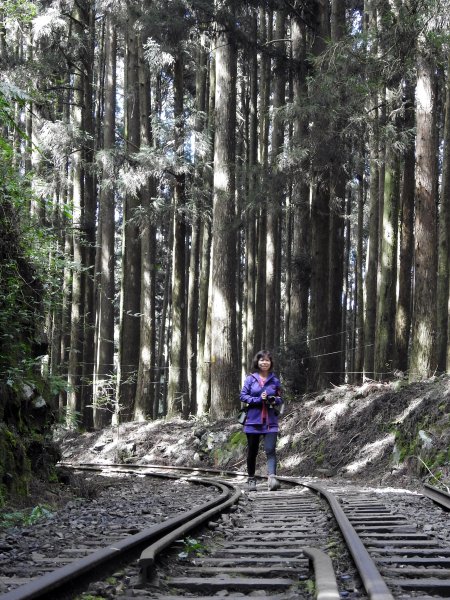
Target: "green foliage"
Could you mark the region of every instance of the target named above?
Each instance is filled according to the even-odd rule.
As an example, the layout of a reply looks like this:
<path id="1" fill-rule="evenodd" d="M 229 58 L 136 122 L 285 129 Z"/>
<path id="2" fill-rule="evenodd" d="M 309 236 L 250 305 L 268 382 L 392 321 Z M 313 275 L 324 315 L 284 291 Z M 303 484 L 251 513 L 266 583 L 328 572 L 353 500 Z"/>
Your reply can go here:
<path id="1" fill-rule="evenodd" d="M 305 588 L 304 589 L 306 593 L 312 595 L 310 596 L 315 596 L 316 594 L 316 588 L 315 581 L 311 579 L 306 579 L 306 580 L 299 582 L 299 587 Z"/>
<path id="2" fill-rule="evenodd" d="M 82 422 L 82 414 L 78 411 L 73 410 L 71 407 L 66 405 L 60 412 L 59 419 L 60 423 L 66 426 L 70 429 L 77 430 Z"/>
<path id="3" fill-rule="evenodd" d="M 0 344 L 1 348 L 0 359 L 0 375 L 7 379 L 10 386 L 17 382 L 19 374 L 23 381 L 33 372 L 31 352 L 35 332 L 34 323 L 40 312 L 41 284 L 27 256 L 27 247 L 23 241 L 23 233 L 21 227 L 21 212 L 29 203 L 29 192 L 21 182 L 11 163 L 11 155 L 3 143 L 0 153 Z"/>
<path id="4" fill-rule="evenodd" d="M 29 510 L 7 512 L 3 514 L 0 514 L 0 528 L 6 528 L 16 526 L 31 526 L 40 520 L 50 518 L 53 513 L 48 505 L 40 505 L 40 504 Z"/>
<path id="5" fill-rule="evenodd" d="M 8 18 L 24 23 L 30 22 L 37 14 L 37 8 L 36 3 L 25 0 L 3 0 L 2 5 L 3 14 Z"/>
<path id="6" fill-rule="evenodd" d="M 188 537 L 183 540 L 184 549 L 178 556 L 181 558 L 188 558 L 192 556 L 196 556 L 197 557 L 201 556 L 205 553 L 206 549 L 203 543 L 194 538 Z"/>
<path id="7" fill-rule="evenodd" d="M 8 428 L 5 423 L 0 422 L 0 482 L 9 482 L 0 484 L 0 506 L 4 505 L 8 492 L 19 495 L 26 495 L 28 491 L 28 481 L 31 471 L 30 461 L 27 456 L 23 435 L 18 435 L 17 431 Z"/>
<path id="8" fill-rule="evenodd" d="M 58 483 L 59 480 L 57 472 L 54 469 L 50 471 L 48 478 L 48 482 L 51 483 Z"/>
<path id="9" fill-rule="evenodd" d="M 325 457 L 325 441 L 322 441 L 319 445 L 318 449 L 317 449 L 315 458 L 317 466 L 318 465 L 322 465 L 324 461 Z"/>
<path id="10" fill-rule="evenodd" d="M 246 435 L 242 430 L 238 430 L 231 435 L 229 442 L 230 447 L 244 447 L 246 444 Z"/>
<path id="11" fill-rule="evenodd" d="M 227 464 L 233 459 L 240 458 L 244 451 L 247 442 L 245 433 L 240 428 L 238 431 L 234 432 L 226 443 L 222 448 L 216 448 L 214 451 L 214 461 L 216 466 L 221 466 Z"/>
<path id="12" fill-rule="evenodd" d="M 33 199 L 29 182 L 18 172 L 13 160 L 13 149 L 5 139 L 0 138 L 0 379 L 17 392 L 25 383 L 38 388 L 41 381 L 41 362 L 37 355 L 43 353 L 38 351 L 45 327 L 44 316 L 44 307 L 49 308 L 59 301 L 61 288 L 62 256 L 54 251 L 55 241 L 49 230 L 30 219 L 30 207 Z M 0 121 L 13 128 L 12 102 L 23 104 L 25 97 L 21 91 L 2 85 L 0 89 Z M 56 376 L 49 378 L 48 389 L 51 394 L 57 394 L 66 385 L 63 380 Z M 23 3 L 9 3 L 21 7 Z"/>

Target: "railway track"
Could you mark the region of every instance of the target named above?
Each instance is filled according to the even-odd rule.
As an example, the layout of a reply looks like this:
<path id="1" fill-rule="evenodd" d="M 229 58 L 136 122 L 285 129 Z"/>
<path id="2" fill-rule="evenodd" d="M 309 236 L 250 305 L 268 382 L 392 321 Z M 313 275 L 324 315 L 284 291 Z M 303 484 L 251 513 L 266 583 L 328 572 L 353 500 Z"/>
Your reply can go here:
<path id="1" fill-rule="evenodd" d="M 276 492 L 267 492 L 265 479 L 261 479 L 256 493 L 246 492 L 244 475 L 177 467 L 113 465 L 109 469 L 122 474 L 129 472 L 172 480 L 181 477 L 184 484 L 215 490 L 207 501 L 164 521 L 138 531 L 130 530 L 126 536 L 101 548 L 87 544 L 73 550 L 75 560 L 47 573 L 13 589 L 0 596 L 4 600 L 58 599 L 69 598 L 89 587 L 96 597 L 181 599 L 187 597 L 238 597 L 309 598 L 315 596 L 322 600 L 362 597 L 378 600 L 412 597 L 450 597 L 450 549 L 437 537 L 423 531 L 396 508 L 395 494 L 383 495 L 377 490 L 366 491 L 335 488 L 326 489 L 316 483 L 281 477 L 282 489 Z M 108 592 L 108 586 L 92 583 L 112 574 L 121 582 Z M 104 467 L 84 465 L 85 469 L 96 471 Z"/>

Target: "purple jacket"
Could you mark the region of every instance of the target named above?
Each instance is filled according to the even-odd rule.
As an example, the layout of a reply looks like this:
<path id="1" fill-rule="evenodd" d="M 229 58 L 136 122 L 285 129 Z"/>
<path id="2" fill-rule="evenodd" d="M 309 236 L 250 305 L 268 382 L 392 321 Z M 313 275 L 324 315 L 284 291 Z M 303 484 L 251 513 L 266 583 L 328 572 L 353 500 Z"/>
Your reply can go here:
<path id="1" fill-rule="evenodd" d="M 282 404 L 281 393 L 281 385 L 279 379 L 272 373 L 269 374 L 264 386 L 261 386 L 258 373 L 252 373 L 246 377 L 241 391 L 240 398 L 241 402 L 248 404 L 248 409 L 247 418 L 244 427 L 244 433 L 259 433 L 278 432 L 278 410 L 264 405 L 261 398 L 261 394 L 266 391 L 268 396 L 276 396 L 275 404 L 277 408 Z"/>

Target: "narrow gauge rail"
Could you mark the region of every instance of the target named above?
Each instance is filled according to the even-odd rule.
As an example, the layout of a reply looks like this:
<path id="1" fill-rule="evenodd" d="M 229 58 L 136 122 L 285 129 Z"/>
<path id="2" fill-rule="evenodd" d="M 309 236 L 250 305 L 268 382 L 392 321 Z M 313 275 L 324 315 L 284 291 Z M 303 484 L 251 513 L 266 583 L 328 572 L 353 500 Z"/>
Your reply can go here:
<path id="1" fill-rule="evenodd" d="M 399 512 L 395 511 L 392 501 L 382 501 L 382 495 L 374 491 L 363 493 L 358 492 L 350 493 L 346 490 L 335 495 L 351 525 L 361 540 L 395 598 L 409 593 L 416 597 L 421 594 L 428 594 L 434 597 L 450 597 L 450 548 L 444 545 L 440 539 L 427 532 L 420 530 L 412 520 Z M 358 562 L 358 556 L 352 552 L 354 560 Z"/>
<path id="2" fill-rule="evenodd" d="M 449 510 L 450 510 L 450 495 L 448 491 L 446 492 L 434 486 L 429 485 L 425 483 L 423 493 L 443 508 Z"/>
<path id="3" fill-rule="evenodd" d="M 33 598 L 59 599 L 70 596 L 67 592 L 73 582 L 89 573 L 103 576 L 101 566 L 129 551 L 143 548 L 139 559 L 140 581 L 132 597 L 174 598 L 190 596 L 208 598 L 215 594 L 231 596 L 252 593 L 252 597 L 271 595 L 275 598 L 311 597 L 308 589 L 313 587 L 319 600 L 333 600 L 348 594 L 348 584 L 336 580 L 330 559 L 323 550 L 333 532 L 327 527 L 331 519 L 318 510 L 319 499 L 325 498 L 330 506 L 358 570 L 355 577 L 357 596 L 366 595 L 372 600 L 389 600 L 410 591 L 448 597 L 450 588 L 445 566 L 450 559 L 450 549 L 442 548 L 437 541 L 413 529 L 406 519 L 395 515 L 376 498 L 341 495 L 338 499 L 322 487 L 292 478 L 280 478 L 283 483 L 281 491 L 268 493 L 260 490 L 257 494 L 242 495 L 243 474 L 207 469 L 196 469 L 150 465 L 108 465 L 109 469 L 129 472 L 133 469 L 152 475 L 175 477 L 177 471 L 204 485 L 213 485 L 221 490 L 220 499 L 137 534 L 129 536 L 112 547 L 98 550 L 88 556 L 1 596 L 2 600 L 27 600 Z M 217 525 L 218 538 L 207 556 L 198 559 L 188 568 L 181 566 L 182 574 L 167 577 L 155 588 L 157 565 L 156 554 L 192 529 L 206 523 L 213 525 L 220 513 L 231 509 L 239 501 L 238 507 L 226 521 L 226 526 Z M 107 465 L 76 465 L 77 469 L 99 470 Z M 417 570 L 415 558 L 418 554 L 424 559 Z M 197 477 L 201 473 L 214 475 L 215 479 Z M 380 525 L 378 513 L 386 520 Z"/>

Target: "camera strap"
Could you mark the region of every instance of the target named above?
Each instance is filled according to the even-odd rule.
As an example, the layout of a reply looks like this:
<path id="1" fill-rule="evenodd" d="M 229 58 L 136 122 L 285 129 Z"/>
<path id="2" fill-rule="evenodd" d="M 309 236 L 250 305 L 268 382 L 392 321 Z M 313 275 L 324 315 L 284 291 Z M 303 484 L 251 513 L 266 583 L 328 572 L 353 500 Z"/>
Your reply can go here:
<path id="1" fill-rule="evenodd" d="M 261 418 L 261 422 L 262 424 L 267 423 L 267 427 L 269 425 L 269 421 L 268 406 L 266 402 L 263 402 L 262 405 Z M 266 381 L 262 386 L 262 392 L 265 389 L 269 376 Z M 261 379 L 260 382 L 261 384 Z"/>

